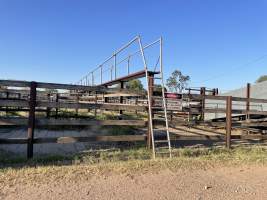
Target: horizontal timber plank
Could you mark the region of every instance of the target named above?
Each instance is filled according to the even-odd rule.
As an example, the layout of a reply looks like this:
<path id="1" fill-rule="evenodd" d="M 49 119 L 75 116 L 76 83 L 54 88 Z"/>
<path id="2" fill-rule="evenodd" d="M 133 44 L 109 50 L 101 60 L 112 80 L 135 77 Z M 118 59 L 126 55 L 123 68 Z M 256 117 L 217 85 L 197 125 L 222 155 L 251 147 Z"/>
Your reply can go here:
<path id="1" fill-rule="evenodd" d="M 267 99 L 261 99 L 253 98 L 249 98 L 249 102 L 258 103 L 267 103 Z M 247 98 L 239 97 L 232 97 L 233 102 L 234 101 L 238 101 L 247 102 Z"/>
<path id="2" fill-rule="evenodd" d="M 30 87 L 30 82 L 26 81 L 12 80 L 0 80 L 0 86 L 4 86 L 17 87 Z"/>
<path id="3" fill-rule="evenodd" d="M 20 118 L 11 117 L 13 118 L 9 117 L 11 118 L 7 117 L 1 117 L 0 120 L 0 126 L 10 126 L 15 125 L 20 126 L 27 125 L 28 119 L 26 118 L 18 117 Z"/>
<path id="4" fill-rule="evenodd" d="M 0 144 L 27 144 L 27 141 L 29 141 L 25 138 L 7 138 L 9 139 L 5 138 L 0 138 Z"/>
<path id="5" fill-rule="evenodd" d="M 118 136 L 97 136 L 79 137 L 61 137 L 55 138 L 57 137 L 49 138 L 36 138 L 34 141 L 34 143 L 38 144 L 39 143 L 67 143 L 86 142 L 123 142 L 123 141 L 127 142 L 133 141 L 131 142 L 140 141 L 144 141 L 146 137 L 145 135 L 120 135 Z"/>
<path id="6" fill-rule="evenodd" d="M 241 123 L 243 126 L 250 127 L 250 126 L 257 127 L 267 127 L 267 122 L 243 122 Z"/>
<path id="7" fill-rule="evenodd" d="M 244 110 L 237 110 L 233 109 L 232 112 L 234 114 L 244 114 L 259 115 L 267 115 L 267 111 L 262 111 L 252 110 L 248 111 Z M 226 113 L 226 109 L 222 108 L 215 109 L 211 108 L 207 108 L 203 110 L 205 111 L 203 112 L 208 113 Z"/>
<path id="8" fill-rule="evenodd" d="M 199 100 L 204 99 L 202 98 L 213 100 L 226 100 L 227 96 L 219 96 L 207 95 L 203 96 L 199 94 L 184 94 L 183 97 L 186 98 L 194 99 Z M 249 102 L 260 103 L 267 103 L 267 99 L 250 98 L 249 97 Z M 247 102 L 247 98 L 243 97 L 232 97 L 232 101 Z"/>
<path id="9" fill-rule="evenodd" d="M 140 120 L 95 120 L 77 119 L 37 119 L 36 121 L 37 125 L 60 125 L 68 125 L 72 126 L 79 125 L 83 125 L 87 126 L 89 125 L 108 126 L 117 126 L 115 125 L 124 126 L 144 126 L 146 125 L 146 121 Z"/>
<path id="10" fill-rule="evenodd" d="M 267 122 L 267 118 L 265 117 L 266 118 L 252 119 L 247 119 L 246 121 L 247 123 L 256 122 Z"/>
<path id="11" fill-rule="evenodd" d="M 145 141 L 147 136 L 143 135 L 120 135 L 118 136 L 99 136 L 77 137 L 63 137 L 41 138 L 35 138 L 34 141 L 35 144 L 50 143 L 59 143 L 63 144 L 81 142 L 127 142 Z M 207 140 L 220 141 L 225 139 L 225 136 L 209 136 L 205 135 L 201 136 L 173 136 L 172 134 L 171 139 L 173 141 L 196 141 Z M 232 135 L 231 137 L 232 139 L 253 140 L 267 140 L 267 135 L 262 135 L 257 134 L 253 135 Z M 0 144 L 24 144 L 28 143 L 26 138 L 10 138 L 8 139 L 0 138 Z"/>
<path id="12" fill-rule="evenodd" d="M 247 111 L 242 111 L 242 114 L 246 114 L 247 113 L 253 115 L 266 115 L 267 117 L 267 111 L 253 111 L 245 112 Z"/>
<path id="13" fill-rule="evenodd" d="M 267 135 L 256 134 L 253 134 L 249 135 L 243 135 L 242 134 L 241 139 L 246 140 L 267 140 Z"/>
<path id="14" fill-rule="evenodd" d="M 29 112 L 29 109 L 27 108 L 21 108 L 17 109 L 13 108 L 0 108 L 0 111 L 15 112 Z M 34 111 L 39 112 L 47 112 L 47 110 L 45 109 L 37 109 Z"/>
<path id="15" fill-rule="evenodd" d="M 101 86 L 88 86 L 76 85 L 68 84 L 52 83 L 36 82 L 37 84 L 37 88 L 56 89 L 70 90 L 74 90 L 93 91 L 99 91 L 103 92 L 107 90 L 105 87 Z M 8 80 L 0 80 L 0 86 L 20 87 L 30 87 L 31 82 L 27 81 Z"/>
<path id="16" fill-rule="evenodd" d="M 58 108 L 63 108 L 82 109 L 94 109 L 92 108 L 101 109 L 119 110 L 123 110 L 136 111 L 134 110 L 141 111 L 146 111 L 146 107 L 144 106 L 135 105 L 127 104 L 104 103 L 100 104 L 90 103 L 73 103 L 55 102 L 46 102 L 38 101 L 37 103 L 37 107 L 41 107 Z"/>
<path id="17" fill-rule="evenodd" d="M 106 88 L 99 86 L 89 86 L 73 85 L 66 84 L 52 83 L 47 83 L 37 82 L 37 88 L 55 89 L 75 90 L 92 91 L 96 91 L 103 92 L 107 90 Z"/>
<path id="18" fill-rule="evenodd" d="M 199 125 L 205 125 L 203 126 L 207 125 L 205 126 L 219 127 L 223 127 L 221 128 L 226 127 L 226 122 L 215 122 L 209 121 L 205 121 L 203 122 L 198 122 Z M 232 125 L 233 127 L 238 126 L 242 125 L 238 122 L 236 122 L 232 121 Z"/>
<path id="19" fill-rule="evenodd" d="M 225 138 L 225 136 L 220 135 L 216 136 L 216 135 L 211 136 L 207 135 L 189 136 L 182 136 L 174 135 L 176 136 L 171 136 L 171 140 L 175 141 L 176 140 L 224 140 Z"/>
<path id="20" fill-rule="evenodd" d="M 188 98 L 194 100 L 200 100 L 206 98 L 204 99 L 217 100 L 226 100 L 227 96 L 219 96 L 207 95 L 203 96 L 199 94 L 183 94 L 183 98 Z"/>
<path id="21" fill-rule="evenodd" d="M 26 100 L 10 100 L 4 99 L 6 100 L 0 99 L 0 107 L 8 106 L 9 107 L 29 107 L 29 102 Z"/>
<path id="22" fill-rule="evenodd" d="M 102 109 L 119 110 L 123 110 L 136 111 L 134 110 L 141 111 L 146 111 L 146 106 L 142 106 L 129 104 L 121 104 L 109 103 L 103 104 L 87 103 L 83 103 L 57 102 L 53 102 L 37 101 L 37 106 L 35 107 L 42 107 L 57 108 L 61 108 L 80 109 L 95 109 L 93 108 Z M 0 107 L 6 107 L 4 106 L 13 107 L 28 107 L 29 105 L 28 101 L 26 100 L 0 100 Z"/>
<path id="23" fill-rule="evenodd" d="M 98 92 L 117 93 L 115 92 L 122 93 L 120 92 L 124 93 L 140 95 L 145 95 L 145 92 L 139 91 L 141 92 L 127 89 L 111 88 L 107 88 L 103 86 L 88 86 L 76 85 L 68 84 L 54 83 L 36 82 L 37 84 L 37 88 L 56 89 L 68 90 L 89 91 Z M 30 87 L 31 82 L 27 81 L 11 80 L 0 80 L 0 86 L 19 87 Z M 15 90 L 18 91 L 20 90 Z"/>
<path id="24" fill-rule="evenodd" d="M 122 141 L 128 142 L 143 141 L 147 138 L 146 137 L 145 135 L 120 135 L 118 136 L 98 136 L 78 137 L 61 137 L 41 138 L 35 138 L 34 141 L 35 144 L 50 143 L 59 143 L 63 144 L 81 142 L 124 142 Z M 10 138 L 8 139 L 0 138 L 0 144 L 25 144 L 27 143 L 27 139 L 23 138 Z"/>
<path id="25" fill-rule="evenodd" d="M 130 89 L 116 88 L 108 88 L 106 92 L 106 93 L 119 94 L 127 94 L 135 96 L 145 96 L 146 94 L 146 92 L 144 91 L 138 91 Z"/>
<path id="26" fill-rule="evenodd" d="M 100 120 L 80 119 L 45 119 L 47 118 L 39 119 L 37 117 L 36 121 L 36 125 L 39 126 L 44 126 L 48 125 L 53 126 L 87 126 L 91 125 L 106 126 L 117 126 L 115 125 L 124 126 L 146 126 L 147 121 L 139 120 Z M 0 118 L 0 125 L 4 126 L 17 125 L 27 125 L 28 119 L 26 118 L 6 118 L 2 117 L 4 118 Z"/>

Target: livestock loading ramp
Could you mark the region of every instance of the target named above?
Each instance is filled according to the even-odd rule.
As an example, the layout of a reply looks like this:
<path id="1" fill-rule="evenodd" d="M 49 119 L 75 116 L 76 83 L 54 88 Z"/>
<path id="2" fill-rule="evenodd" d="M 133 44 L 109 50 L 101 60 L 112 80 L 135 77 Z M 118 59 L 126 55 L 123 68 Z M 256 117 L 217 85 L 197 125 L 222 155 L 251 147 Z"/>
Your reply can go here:
<path id="1" fill-rule="evenodd" d="M 118 50 L 109 58 L 102 63 L 96 68 L 90 72 L 77 82 L 77 84 L 95 86 L 95 85 L 108 87 L 119 84 L 121 89 L 125 87 L 124 83 L 131 80 L 146 77 L 146 87 L 147 91 L 146 94 L 147 98 L 146 103 L 148 106 L 148 129 L 147 140 L 148 146 L 152 146 L 153 154 L 153 158 L 155 158 L 158 149 L 162 148 L 162 144 L 160 148 L 155 147 L 157 143 L 166 143 L 168 151 L 163 153 L 168 153 L 171 158 L 171 149 L 170 138 L 169 134 L 166 101 L 165 96 L 163 74 L 162 51 L 162 38 L 159 39 L 145 46 L 142 45 L 141 37 L 139 35 Z M 154 120 L 154 115 L 153 111 L 155 109 L 164 111 L 165 130 L 160 132 L 166 136 L 165 140 L 155 141 L 155 137 L 154 133 L 155 129 L 153 128 Z M 147 60 L 145 54 L 145 50 L 150 47 L 154 46 L 155 44 L 159 44 L 159 55 L 156 63 L 152 70 L 148 67 Z M 143 68 L 142 70 L 130 73 L 130 61 L 136 54 L 140 54 L 140 57 L 142 62 Z M 125 50 L 131 45 L 136 42 L 139 46 L 139 50 L 129 54 L 125 58 L 120 61 L 117 60 L 119 54 Z M 118 63 L 122 63 L 123 61 L 127 61 L 127 75 L 118 76 Z M 155 84 L 156 80 L 160 80 L 161 95 L 156 97 L 154 95 Z M 162 102 L 160 107 L 154 107 L 154 98 L 159 98 L 160 97 Z M 113 61 L 110 67 L 104 66 L 111 61 Z M 123 98 L 124 97 L 120 96 L 120 103 L 123 103 Z M 104 76 L 104 72 L 108 72 L 110 74 L 108 76 Z M 107 81 L 104 81 L 104 77 L 109 77 Z M 96 73 L 99 75 L 96 78 Z M 160 75 L 157 78 L 156 75 Z M 119 112 L 122 114 L 122 111 Z"/>

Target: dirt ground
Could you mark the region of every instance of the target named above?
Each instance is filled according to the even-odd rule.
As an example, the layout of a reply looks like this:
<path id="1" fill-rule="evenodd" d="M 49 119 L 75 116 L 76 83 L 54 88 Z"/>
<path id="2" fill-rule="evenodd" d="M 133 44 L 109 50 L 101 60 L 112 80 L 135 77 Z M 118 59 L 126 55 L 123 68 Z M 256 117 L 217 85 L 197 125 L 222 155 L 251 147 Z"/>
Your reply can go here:
<path id="1" fill-rule="evenodd" d="M 55 199 L 147 199 L 194 199 L 198 200 L 219 199 L 245 199 L 267 199 L 267 166 L 255 166 L 243 165 L 241 166 L 223 167 L 207 169 L 179 169 L 172 171 L 166 169 L 155 172 L 146 171 L 141 173 L 127 173 L 117 174 L 111 173 L 104 175 L 88 174 L 88 177 L 84 177 L 84 172 L 81 179 L 76 175 L 74 179 L 60 177 L 56 182 L 42 181 L 7 181 L 0 183 L 5 185 L 1 188 L 0 195 L 0 199 L 36 199 L 40 200 Z"/>

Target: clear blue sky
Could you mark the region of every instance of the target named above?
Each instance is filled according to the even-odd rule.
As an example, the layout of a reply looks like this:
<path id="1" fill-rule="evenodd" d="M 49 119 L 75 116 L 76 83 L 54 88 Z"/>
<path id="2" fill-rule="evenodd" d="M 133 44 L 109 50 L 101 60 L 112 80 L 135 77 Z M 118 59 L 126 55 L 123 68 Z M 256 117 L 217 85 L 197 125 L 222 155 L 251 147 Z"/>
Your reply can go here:
<path id="1" fill-rule="evenodd" d="M 164 37 L 164 56 L 165 76 L 169 75 L 175 68 L 191 76 L 193 86 L 218 87 L 225 90 L 242 86 L 247 82 L 254 82 L 256 78 L 262 74 L 267 74 L 267 14 L 267 0 L 186 0 L 153 0 L 148 1 L 136 0 L 115 0 L 111 1 L 73 0 L 0 0 L 0 79 L 17 79 L 69 83 L 76 80 L 111 54 L 117 48 L 138 34 L 143 37 L 144 42 L 152 41 L 160 36 Z"/>

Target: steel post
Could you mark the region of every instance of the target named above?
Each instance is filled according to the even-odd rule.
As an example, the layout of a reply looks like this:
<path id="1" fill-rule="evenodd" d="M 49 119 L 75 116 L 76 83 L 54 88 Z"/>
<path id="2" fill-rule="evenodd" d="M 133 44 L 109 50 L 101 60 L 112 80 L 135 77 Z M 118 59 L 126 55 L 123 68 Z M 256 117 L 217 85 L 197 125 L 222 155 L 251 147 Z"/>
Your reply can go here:
<path id="1" fill-rule="evenodd" d="M 110 79 L 112 82 L 113 78 L 113 65 L 110 70 Z"/>
<path id="2" fill-rule="evenodd" d="M 100 81 L 102 85 L 103 82 L 103 66 L 101 64 L 100 69 Z"/>
<path id="3" fill-rule="evenodd" d="M 129 55 L 127 62 L 127 73 L 129 76 L 130 72 L 130 68 L 129 70 L 130 66 L 130 57 Z"/>
<path id="4" fill-rule="evenodd" d="M 117 65 L 116 54 L 114 54 L 114 74 L 115 80 L 117 77 Z"/>

